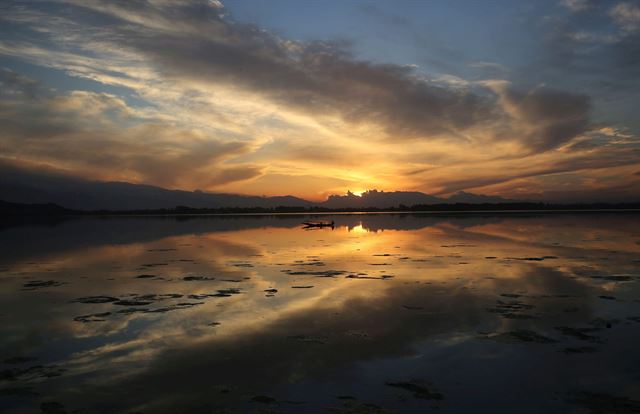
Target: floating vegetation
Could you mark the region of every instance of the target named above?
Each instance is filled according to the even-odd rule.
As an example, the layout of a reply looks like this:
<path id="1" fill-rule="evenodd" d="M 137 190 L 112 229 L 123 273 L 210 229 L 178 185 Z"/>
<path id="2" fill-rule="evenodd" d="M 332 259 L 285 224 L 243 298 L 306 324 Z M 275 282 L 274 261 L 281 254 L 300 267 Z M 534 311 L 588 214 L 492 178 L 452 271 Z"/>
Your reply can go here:
<path id="1" fill-rule="evenodd" d="M 611 281 L 619 282 L 630 281 L 634 280 L 636 278 L 635 277 L 627 275 L 597 275 L 593 276 L 588 276 L 592 279 Z"/>
<path id="2" fill-rule="evenodd" d="M 216 279 L 215 277 L 199 276 L 186 276 L 182 278 L 182 280 L 187 281 L 211 281 Z"/>
<path id="3" fill-rule="evenodd" d="M 401 389 L 412 393 L 412 395 L 416 398 L 439 401 L 444 399 L 443 394 L 436 390 L 430 385 L 426 383 L 422 382 L 414 381 L 401 381 L 397 382 L 386 382 L 385 385 L 392 387 Z"/>
<path id="4" fill-rule="evenodd" d="M 576 328 L 564 326 L 560 326 L 555 328 L 557 330 L 563 334 L 563 335 L 572 337 L 579 340 L 599 343 L 603 341 L 600 338 L 589 334 L 598 330 L 595 328 Z"/>
<path id="5" fill-rule="evenodd" d="M 304 275 L 308 275 L 322 277 L 333 277 L 341 275 L 347 273 L 346 271 L 338 270 L 316 271 L 298 271 L 286 270 L 282 270 L 282 272 L 291 275 L 295 276 Z"/>
<path id="6" fill-rule="evenodd" d="M 105 318 L 111 315 L 111 312 L 103 312 L 101 313 L 97 313 L 85 315 L 78 316 L 73 318 L 74 321 L 79 322 L 85 323 L 96 322 L 103 322 L 107 320 Z"/>
<path id="7" fill-rule="evenodd" d="M 171 311 L 178 310 L 187 309 L 196 306 L 204 304 L 204 302 L 185 302 L 183 303 L 179 303 L 172 305 L 171 305 L 164 307 L 153 309 L 145 311 L 145 313 L 163 313 Z"/>
<path id="8" fill-rule="evenodd" d="M 590 414 L 606 414 L 610 413 L 625 414 L 640 413 L 640 402 L 626 397 L 613 396 L 609 394 L 585 391 L 580 392 L 574 392 L 567 395 L 566 401 L 586 408 Z"/>
<path id="9" fill-rule="evenodd" d="M 292 335 L 287 337 L 290 339 L 295 340 L 299 342 L 310 343 L 322 344 L 326 344 L 326 338 L 318 336 L 308 335 Z"/>
<path id="10" fill-rule="evenodd" d="M 383 280 L 390 279 L 394 277 L 393 275 L 370 276 L 365 273 L 362 273 L 358 274 L 352 274 L 345 276 L 345 278 L 350 279 L 366 279 L 379 280 Z"/>
<path id="11" fill-rule="evenodd" d="M 71 302 L 77 303 L 92 304 L 98 304 L 114 302 L 118 301 L 118 298 L 109 296 L 89 296 L 87 297 L 83 297 L 72 300 Z"/>
<path id="12" fill-rule="evenodd" d="M 51 287 L 58 287 L 63 285 L 64 283 L 52 280 L 48 280 L 44 281 L 40 280 L 36 280 L 25 283 L 23 286 L 23 290 L 34 290 Z"/>
<path id="13" fill-rule="evenodd" d="M 141 279 L 150 279 L 159 277 L 157 275 L 149 274 L 142 274 L 137 276 L 134 278 Z"/>
<path id="14" fill-rule="evenodd" d="M 259 395 L 251 397 L 250 401 L 265 404 L 273 404 L 277 403 L 277 399 L 267 396 L 262 395 Z"/>
<path id="15" fill-rule="evenodd" d="M 563 352 L 569 354 L 578 354 L 593 353 L 597 351 L 597 348 L 589 346 L 584 346 L 580 347 L 570 347 L 564 348 Z"/>
<path id="16" fill-rule="evenodd" d="M 495 334 L 485 335 L 484 338 L 492 339 L 500 342 L 513 343 L 531 343 L 546 344 L 557 343 L 558 341 L 540 334 L 534 331 L 525 329 L 519 329 L 511 331 Z"/>
<path id="17" fill-rule="evenodd" d="M 549 259 L 557 259 L 558 257 L 557 256 L 553 256 L 547 255 L 549 256 L 533 257 L 508 257 L 507 259 L 511 260 L 530 261 L 543 261 Z"/>
<path id="18" fill-rule="evenodd" d="M 148 267 L 146 268 L 153 267 L 162 266 L 166 266 L 169 264 L 166 262 L 161 262 L 159 263 L 153 263 L 141 264 L 141 267 Z"/>
<path id="19" fill-rule="evenodd" d="M 488 312 L 500 314 L 502 317 L 512 319 L 532 319 L 533 316 L 521 312 L 533 309 L 533 305 L 526 304 L 522 302 L 518 301 L 510 301 L 506 302 L 501 300 L 497 300 L 495 307 L 486 309 Z"/>
<path id="20" fill-rule="evenodd" d="M 233 262 L 228 264 L 232 265 L 230 266 L 245 268 L 251 268 L 255 266 L 251 263 L 247 262 Z"/>
<path id="21" fill-rule="evenodd" d="M 229 288 L 227 289 L 223 289 L 217 290 L 217 294 L 214 294 L 214 296 L 229 296 L 238 294 L 242 293 L 240 289 L 238 288 Z"/>
<path id="22" fill-rule="evenodd" d="M 152 303 L 152 301 L 146 300 L 139 300 L 131 299 L 133 300 L 128 300 L 124 299 L 126 300 L 120 300 L 113 302 L 113 305 L 124 306 L 144 306 L 148 305 Z"/>

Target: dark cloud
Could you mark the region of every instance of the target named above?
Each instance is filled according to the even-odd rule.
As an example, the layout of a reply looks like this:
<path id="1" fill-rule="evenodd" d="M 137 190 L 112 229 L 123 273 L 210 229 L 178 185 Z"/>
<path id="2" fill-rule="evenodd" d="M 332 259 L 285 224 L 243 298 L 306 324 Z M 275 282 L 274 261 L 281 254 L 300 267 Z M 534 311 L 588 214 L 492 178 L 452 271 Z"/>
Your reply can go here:
<path id="1" fill-rule="evenodd" d="M 523 133 L 522 140 L 526 146 L 540 152 L 555 148 L 567 142 L 588 130 L 590 125 L 589 118 L 590 104 L 588 96 L 570 93 L 544 88 L 537 88 L 527 93 L 516 91 L 510 88 L 504 88 L 500 94 L 506 109 L 519 121 L 525 124 L 525 128 L 516 128 L 515 132 Z"/>
<path id="2" fill-rule="evenodd" d="M 505 120 L 504 110 L 491 94 L 478 93 L 468 88 L 454 88 L 441 85 L 419 76 L 412 67 L 389 64 L 378 64 L 357 59 L 339 44 L 287 41 L 251 25 L 238 24 L 221 16 L 216 8 L 202 14 L 199 7 L 184 7 L 181 3 L 157 5 L 95 6 L 94 10 L 122 19 L 122 24 L 109 26 L 111 33 L 121 34 L 126 45 L 153 60 L 160 71 L 170 78 L 195 80 L 199 82 L 239 86 L 266 96 L 272 101 L 306 113 L 339 115 L 346 121 L 356 123 L 365 122 L 379 124 L 390 139 L 426 138 L 446 134 L 449 140 L 459 137 L 471 128 Z M 509 138 L 522 141 L 524 146 L 535 151 L 545 151 L 563 144 L 587 130 L 589 123 L 589 100 L 588 96 L 547 89 L 535 89 L 530 92 L 519 92 L 508 88 L 502 95 L 503 101 L 517 110 L 517 121 Z M 189 30 L 176 31 L 163 25 L 174 16 L 180 16 L 181 27 L 188 24 Z"/>
<path id="3" fill-rule="evenodd" d="M 505 121 L 504 110 L 493 95 L 471 88 L 450 87 L 422 75 L 410 66 L 375 63 L 358 59 L 341 43 L 288 41 L 253 25 L 239 23 L 224 15 L 220 5 L 207 1 L 183 2 L 123 2 L 71 1 L 79 12 L 69 16 L 88 15 L 98 30 L 92 35 L 94 41 L 126 48 L 151 61 L 155 69 L 168 79 L 218 85 L 228 85 L 261 95 L 271 101 L 314 116 L 337 115 L 347 122 L 377 124 L 391 140 L 443 137 L 454 139 L 474 134 L 472 129 Z M 587 128 L 589 103 L 587 96 L 537 89 L 525 94 L 509 90 L 502 98 L 510 104 L 519 107 L 519 120 L 538 125 L 533 133 L 516 129 L 510 132 L 511 139 L 522 140 L 525 146 L 537 151 L 545 151 L 562 144 L 583 132 Z"/>
<path id="4" fill-rule="evenodd" d="M 473 189 L 513 181 L 518 179 L 591 170 L 595 170 L 638 164 L 638 154 L 623 149 L 617 150 L 613 149 L 608 151 L 603 151 L 595 155 L 587 153 L 578 156 L 563 158 L 547 162 L 539 166 L 526 169 L 501 169 L 489 174 L 482 174 L 482 166 L 477 166 L 478 171 L 475 178 L 470 173 L 460 177 L 445 178 L 441 180 L 442 190 L 437 194 L 446 194 L 461 190 Z M 588 189 L 580 189 L 579 192 L 586 192 Z M 468 172 L 474 171 L 470 166 Z M 594 191 L 594 195 L 599 191 Z"/>
<path id="5" fill-rule="evenodd" d="M 513 79 L 520 83 L 533 83 L 543 82 L 571 90 L 583 90 L 588 87 L 590 95 L 601 104 L 610 104 L 613 99 L 618 99 L 620 95 L 633 94 L 640 86 L 637 74 L 640 69 L 640 59 L 637 52 L 640 47 L 640 32 L 625 30 L 618 24 L 612 11 L 623 2 L 606 1 L 600 2 L 588 2 L 577 1 L 568 3 L 587 6 L 578 13 L 568 13 L 545 17 L 536 28 L 537 32 L 532 34 L 540 39 L 540 46 L 530 51 L 529 62 L 519 67 Z"/>
<path id="6" fill-rule="evenodd" d="M 5 100 L 28 99 L 33 99 L 44 96 L 49 96 L 51 91 L 43 87 L 38 81 L 28 78 L 9 69 L 5 68 L 0 68 L 0 99 Z"/>
<path id="7" fill-rule="evenodd" d="M 304 112 L 316 114 L 335 114 L 350 122 L 373 122 L 381 125 L 389 135 L 397 139 L 423 137 L 431 134 L 456 133 L 480 122 L 492 112 L 490 103 L 478 96 L 465 91 L 453 90 L 427 83 L 414 77 L 411 68 L 392 65 L 383 65 L 354 60 L 349 54 L 333 45 L 321 44 L 295 44 L 291 50 L 268 35 L 257 41 L 252 34 L 240 44 L 230 44 L 219 39 L 201 39 L 185 43 L 183 39 L 166 33 L 160 43 L 155 39 L 130 38 L 130 44 L 156 61 L 168 76 L 193 78 L 204 82 L 233 84 L 267 96 L 273 101 Z"/>
<path id="8" fill-rule="evenodd" d="M 449 88 L 419 76 L 412 67 L 388 64 L 378 64 L 357 59 L 340 44 L 317 42 L 295 42 L 287 41 L 251 25 L 242 25 L 214 14 L 196 14 L 184 16 L 190 12 L 181 6 L 167 4 L 162 7 L 154 6 L 145 14 L 140 5 L 136 6 L 137 17 L 131 15 L 130 5 L 124 8 L 95 6 L 94 10 L 122 19 L 121 25 L 109 25 L 110 37 L 121 36 L 125 45 L 155 62 L 155 66 L 169 78 L 193 80 L 214 84 L 228 84 L 258 93 L 292 109 L 316 115 L 331 114 L 353 123 L 368 122 L 380 125 L 392 139 L 423 138 L 439 134 L 447 134 L 452 137 L 493 117 L 498 108 L 490 95 L 480 95 L 467 89 Z M 173 15 L 182 15 L 181 25 L 190 24 L 187 37 L 183 31 L 168 29 L 162 24 Z M 206 27 L 199 35 L 195 34 L 198 27 Z"/>

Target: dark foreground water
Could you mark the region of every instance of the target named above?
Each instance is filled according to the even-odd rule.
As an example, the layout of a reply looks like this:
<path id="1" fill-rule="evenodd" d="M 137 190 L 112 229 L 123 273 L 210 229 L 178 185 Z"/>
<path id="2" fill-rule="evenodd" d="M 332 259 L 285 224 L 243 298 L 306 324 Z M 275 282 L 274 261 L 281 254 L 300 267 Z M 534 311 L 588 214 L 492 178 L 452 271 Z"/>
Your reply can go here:
<path id="1" fill-rule="evenodd" d="M 640 413 L 640 215 L 627 214 L 532 215 L 336 215 L 336 229 L 302 230 L 303 216 L 69 219 L 53 223 L 3 223 L 0 228 L 0 411 L 11 413 L 428 413 Z"/>

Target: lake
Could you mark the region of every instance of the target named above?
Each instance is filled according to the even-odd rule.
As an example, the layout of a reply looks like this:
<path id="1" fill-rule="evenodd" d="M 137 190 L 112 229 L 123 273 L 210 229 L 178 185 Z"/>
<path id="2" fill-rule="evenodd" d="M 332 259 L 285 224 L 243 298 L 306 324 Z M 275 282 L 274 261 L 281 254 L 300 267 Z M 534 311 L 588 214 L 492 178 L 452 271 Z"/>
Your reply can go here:
<path id="1" fill-rule="evenodd" d="M 7 413 L 426 413 L 640 413 L 640 215 L 629 213 L 486 214 L 361 214 L 317 216 L 311 219 L 334 220 L 336 227 L 306 230 L 300 225 L 309 215 L 78 218 L 0 223 L 0 408 Z"/>

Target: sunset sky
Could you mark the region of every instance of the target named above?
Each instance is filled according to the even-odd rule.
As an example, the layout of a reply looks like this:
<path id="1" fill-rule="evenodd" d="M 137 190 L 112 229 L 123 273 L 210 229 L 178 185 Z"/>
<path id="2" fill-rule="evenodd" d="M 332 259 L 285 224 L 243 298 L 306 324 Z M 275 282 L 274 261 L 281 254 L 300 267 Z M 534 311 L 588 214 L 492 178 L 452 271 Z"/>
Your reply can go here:
<path id="1" fill-rule="evenodd" d="M 0 162 L 26 169 L 103 181 L 125 181 L 179 189 L 263 195 L 293 195 L 319 201 L 329 194 L 366 190 L 416 190 L 440 196 L 463 191 L 514 198 L 549 200 L 638 200 L 640 190 L 640 2 L 572 0 L 526 1 L 500 0 L 380 1 L 178 0 L 114 1 L 92 0 L 24 1 L 3 0 L 0 4 Z"/>

